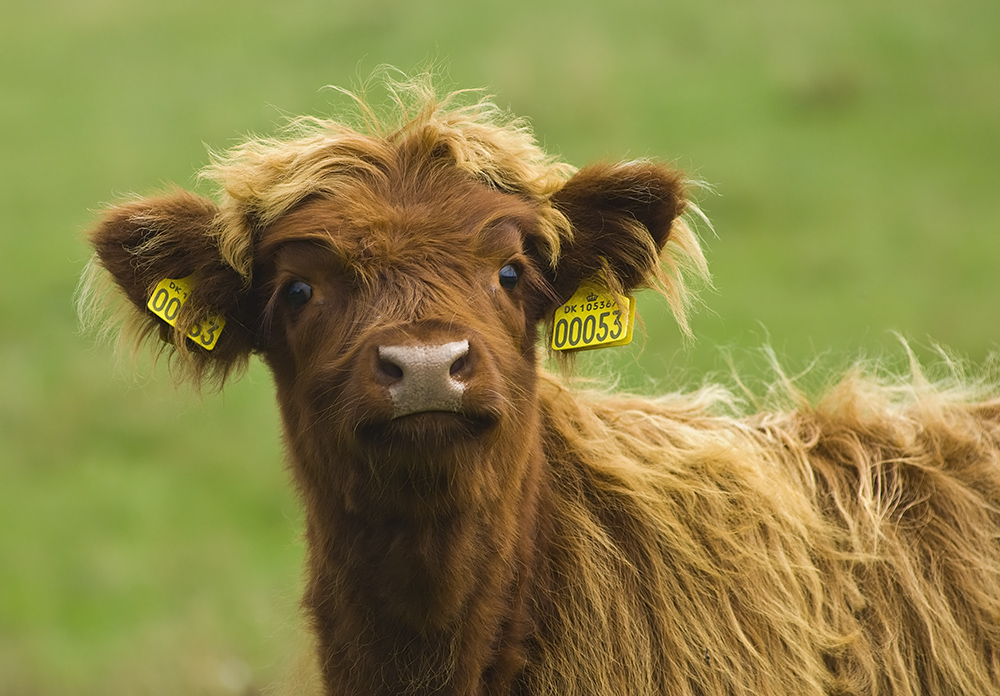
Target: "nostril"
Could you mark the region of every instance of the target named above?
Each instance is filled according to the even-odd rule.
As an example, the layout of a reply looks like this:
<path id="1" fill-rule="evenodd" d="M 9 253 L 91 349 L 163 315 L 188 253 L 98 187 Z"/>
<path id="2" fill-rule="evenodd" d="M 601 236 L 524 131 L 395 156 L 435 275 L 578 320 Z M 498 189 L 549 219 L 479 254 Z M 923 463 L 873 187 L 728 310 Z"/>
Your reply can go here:
<path id="1" fill-rule="evenodd" d="M 393 381 L 398 381 L 402 379 L 404 375 L 403 369 L 395 363 L 389 360 L 380 357 L 377 361 L 377 369 L 381 375 Z"/>
<path id="2" fill-rule="evenodd" d="M 465 354 L 453 362 L 448 373 L 453 377 L 457 377 L 464 371 L 467 365 L 467 360 Z"/>

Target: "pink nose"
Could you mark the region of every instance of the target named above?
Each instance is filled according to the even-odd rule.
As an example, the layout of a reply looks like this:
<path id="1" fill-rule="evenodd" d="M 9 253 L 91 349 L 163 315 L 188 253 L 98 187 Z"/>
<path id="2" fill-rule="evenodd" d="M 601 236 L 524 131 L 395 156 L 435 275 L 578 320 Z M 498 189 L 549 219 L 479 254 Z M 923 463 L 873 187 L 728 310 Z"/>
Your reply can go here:
<path id="1" fill-rule="evenodd" d="M 467 340 L 440 344 L 394 345 L 378 346 L 378 370 L 381 381 L 387 385 L 393 404 L 393 417 L 399 417 L 415 413 L 434 411 L 461 411 L 465 384 L 463 380 L 469 370 L 468 362 L 469 344 Z"/>

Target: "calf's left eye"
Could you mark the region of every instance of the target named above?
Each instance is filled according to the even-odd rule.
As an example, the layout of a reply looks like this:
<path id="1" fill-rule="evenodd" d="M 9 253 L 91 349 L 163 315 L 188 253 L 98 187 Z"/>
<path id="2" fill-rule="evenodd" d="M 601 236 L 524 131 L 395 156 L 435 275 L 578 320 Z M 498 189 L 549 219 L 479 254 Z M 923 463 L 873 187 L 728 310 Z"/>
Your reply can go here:
<path id="1" fill-rule="evenodd" d="M 287 286 L 285 291 L 287 300 L 290 306 L 295 310 L 299 309 L 307 303 L 312 297 L 312 288 L 308 284 L 301 281 L 294 281 Z"/>
<path id="2" fill-rule="evenodd" d="M 499 272 L 499 283 L 505 290 L 512 290 L 517 286 L 519 278 L 519 271 L 514 265 L 508 264 L 501 268 Z"/>

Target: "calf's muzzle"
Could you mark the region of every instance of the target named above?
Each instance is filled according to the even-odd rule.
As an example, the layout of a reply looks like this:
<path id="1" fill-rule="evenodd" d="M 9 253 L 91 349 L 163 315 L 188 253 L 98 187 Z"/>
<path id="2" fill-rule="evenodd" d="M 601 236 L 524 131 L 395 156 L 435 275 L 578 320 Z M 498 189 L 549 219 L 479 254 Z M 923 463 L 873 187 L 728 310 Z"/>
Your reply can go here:
<path id="1" fill-rule="evenodd" d="M 462 411 L 462 400 L 466 387 L 465 380 L 470 372 L 468 339 L 445 343 L 405 345 L 379 345 L 377 349 L 379 378 L 388 388 L 393 403 L 393 419 L 416 413 L 437 411 L 458 412 Z"/>

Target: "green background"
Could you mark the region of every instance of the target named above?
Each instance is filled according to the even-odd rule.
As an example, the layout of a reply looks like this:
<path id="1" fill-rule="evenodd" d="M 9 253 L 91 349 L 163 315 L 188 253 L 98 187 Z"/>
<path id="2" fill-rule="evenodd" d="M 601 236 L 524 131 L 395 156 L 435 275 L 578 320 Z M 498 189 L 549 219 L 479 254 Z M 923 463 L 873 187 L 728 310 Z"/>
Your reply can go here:
<path id="1" fill-rule="evenodd" d="M 696 386 L 706 377 L 728 379 L 730 361 L 751 384 L 771 380 L 762 347 L 771 345 L 785 369 L 795 374 L 817 361 L 815 384 L 860 356 L 904 364 L 897 331 L 926 359 L 937 342 L 981 366 L 998 343 L 1000 286 L 1000 4 L 992 0 L 602 2 L 513 0 L 503 3 L 368 0 L 268 3 L 236 1 L 15 0 L 5 5 L 0 30 L 0 559 L 0 695 L 293 693 L 301 686 L 290 676 L 308 653 L 296 609 L 301 585 L 300 515 L 283 470 L 279 428 L 268 376 L 258 365 L 223 393 L 201 397 L 173 385 L 164 365 L 134 364 L 79 332 L 72 295 L 88 255 L 83 234 L 104 204 L 174 184 L 193 188 L 208 148 L 227 148 L 248 133 L 271 133 L 291 115 L 336 113 L 345 103 L 323 85 L 355 86 L 383 63 L 412 73 L 433 62 L 449 87 L 486 87 L 501 105 L 530 119 L 543 146 L 578 166 L 597 159 L 656 157 L 673 163 L 712 186 L 697 197 L 716 229 L 701 228 L 715 284 L 691 323 L 698 340 L 688 347 L 656 298 L 639 297 L 646 330 L 631 347 L 581 357 L 630 388 L 648 391 Z"/>

